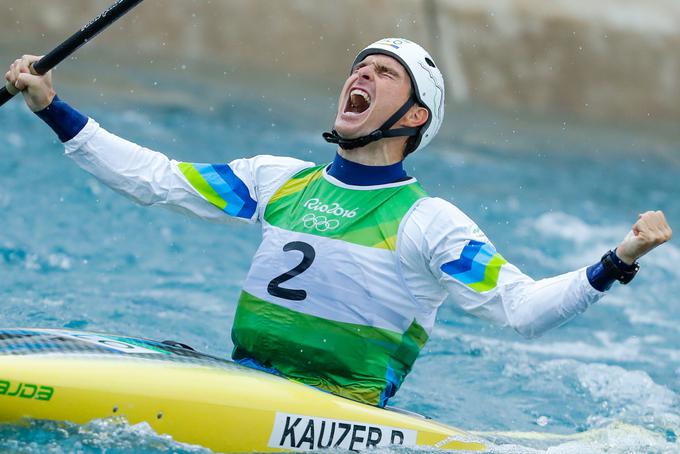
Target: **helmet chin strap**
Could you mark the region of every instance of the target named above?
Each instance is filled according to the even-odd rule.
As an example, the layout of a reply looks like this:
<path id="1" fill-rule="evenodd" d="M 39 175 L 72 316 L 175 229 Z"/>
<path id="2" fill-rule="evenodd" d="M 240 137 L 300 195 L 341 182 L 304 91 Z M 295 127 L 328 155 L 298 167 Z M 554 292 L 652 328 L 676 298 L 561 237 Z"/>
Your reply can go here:
<path id="1" fill-rule="evenodd" d="M 415 98 L 412 95 L 399 110 L 394 114 L 378 129 L 365 136 L 352 139 L 342 138 L 335 129 L 330 132 L 324 132 L 323 137 L 327 142 L 336 144 L 345 150 L 349 150 L 365 146 L 381 139 L 391 137 L 403 137 L 417 136 L 419 129 L 418 127 L 402 128 L 390 129 L 395 123 L 401 119 L 404 115 L 416 102 Z"/>

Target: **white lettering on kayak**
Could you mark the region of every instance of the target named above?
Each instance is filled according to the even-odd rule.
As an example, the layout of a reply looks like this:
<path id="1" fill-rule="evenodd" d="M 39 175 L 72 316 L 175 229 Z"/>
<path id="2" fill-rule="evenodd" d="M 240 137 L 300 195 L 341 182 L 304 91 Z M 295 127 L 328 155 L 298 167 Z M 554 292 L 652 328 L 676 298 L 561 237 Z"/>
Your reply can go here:
<path id="1" fill-rule="evenodd" d="M 414 430 L 357 422 L 291 414 L 277 412 L 268 445 L 272 448 L 282 448 L 303 451 L 332 448 L 356 451 L 373 447 L 396 445 L 411 446 L 416 446 L 417 432 Z"/>

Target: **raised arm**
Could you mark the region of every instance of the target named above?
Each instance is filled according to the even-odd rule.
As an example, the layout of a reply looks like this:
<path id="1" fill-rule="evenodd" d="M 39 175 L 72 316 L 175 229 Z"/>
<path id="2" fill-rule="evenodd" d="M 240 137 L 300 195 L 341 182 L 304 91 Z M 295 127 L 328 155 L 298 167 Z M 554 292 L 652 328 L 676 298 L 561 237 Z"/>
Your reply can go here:
<path id="1" fill-rule="evenodd" d="M 511 327 L 526 338 L 536 337 L 570 320 L 600 299 L 616 280 L 624 280 L 633 273 L 633 262 L 656 246 L 670 239 L 670 228 L 660 212 L 651 212 L 643 214 L 630 233 L 617 249 L 608 255 L 612 263 L 607 265 L 602 262 L 554 277 L 538 280 L 532 279 L 502 257 L 481 230 L 466 215 L 449 203 L 439 199 L 430 199 L 413 213 L 415 228 L 405 229 L 405 241 L 415 244 L 414 238 L 419 238 L 422 261 L 441 288 L 465 311 L 498 324 Z"/>
<path id="2" fill-rule="evenodd" d="M 293 159 L 269 156 L 259 156 L 248 159 L 238 159 L 226 164 L 209 164 L 180 162 L 170 159 L 162 153 L 156 152 L 121 138 L 103 129 L 94 120 L 89 119 L 57 97 L 52 85 L 51 73 L 41 76 L 31 75 L 29 68 L 31 63 L 39 59 L 34 56 L 24 56 L 13 64 L 5 78 L 22 91 L 28 106 L 55 131 L 65 146 L 66 154 L 80 166 L 116 191 L 142 205 L 159 205 L 214 221 L 227 221 L 234 218 L 248 222 L 258 222 L 258 204 L 270 195 L 280 182 L 299 170 L 312 164 Z"/>

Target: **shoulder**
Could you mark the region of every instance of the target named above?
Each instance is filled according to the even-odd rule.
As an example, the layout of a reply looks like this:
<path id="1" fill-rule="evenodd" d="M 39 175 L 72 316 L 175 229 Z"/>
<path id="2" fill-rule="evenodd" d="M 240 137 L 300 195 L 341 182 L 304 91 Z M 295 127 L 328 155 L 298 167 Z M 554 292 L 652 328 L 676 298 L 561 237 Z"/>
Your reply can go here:
<path id="1" fill-rule="evenodd" d="M 235 172 L 240 172 L 250 180 L 257 196 L 257 199 L 264 207 L 269 199 L 276 191 L 280 187 L 294 175 L 301 171 L 314 166 L 313 162 L 305 161 L 289 157 L 268 155 L 259 155 L 251 158 L 239 159 L 231 162 L 230 165 Z"/>
<path id="2" fill-rule="evenodd" d="M 229 163 L 234 172 L 241 175 L 250 181 L 253 186 L 262 189 L 278 186 L 295 174 L 300 171 L 315 165 L 314 163 L 289 157 L 268 155 L 258 155 L 253 157 L 237 159 Z"/>
<path id="3" fill-rule="evenodd" d="M 238 159 L 231 162 L 230 165 L 235 166 L 247 166 L 255 173 L 294 173 L 303 169 L 314 166 L 314 163 L 290 157 L 269 155 L 258 155 L 253 157 Z"/>
<path id="4" fill-rule="evenodd" d="M 460 209 L 450 202 L 440 198 L 434 197 L 427 197 L 418 202 L 411 214 L 405 226 L 415 234 L 426 236 L 432 241 L 436 241 L 444 236 L 451 237 L 457 237 L 463 240 L 467 240 L 472 239 L 485 242 L 489 242 L 488 238 L 475 222 Z"/>

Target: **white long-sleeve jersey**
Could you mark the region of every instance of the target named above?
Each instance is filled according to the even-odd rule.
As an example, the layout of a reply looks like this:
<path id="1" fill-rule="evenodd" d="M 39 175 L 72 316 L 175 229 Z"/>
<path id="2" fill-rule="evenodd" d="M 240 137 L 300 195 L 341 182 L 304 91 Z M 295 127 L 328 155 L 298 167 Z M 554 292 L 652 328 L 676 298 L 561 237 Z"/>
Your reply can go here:
<path id="1" fill-rule="evenodd" d="M 585 268 L 550 278 L 535 281 L 521 272 L 518 268 L 499 257 L 490 241 L 473 221 L 452 204 L 439 198 L 425 198 L 419 202 L 403 220 L 397 250 L 400 271 L 407 287 L 416 301 L 428 310 L 433 324 L 437 310 L 448 296 L 466 312 L 503 326 L 509 326 L 525 337 L 534 337 L 573 318 L 602 297 L 604 293 L 593 288 L 587 278 Z M 291 158 L 265 155 L 235 160 L 227 164 L 192 164 L 182 163 L 113 135 L 90 119 L 84 128 L 73 138 L 65 143 L 66 154 L 85 170 L 116 191 L 143 205 L 160 205 L 208 220 L 220 222 L 236 219 L 249 223 L 261 222 L 269 199 L 291 176 L 314 164 Z"/>

